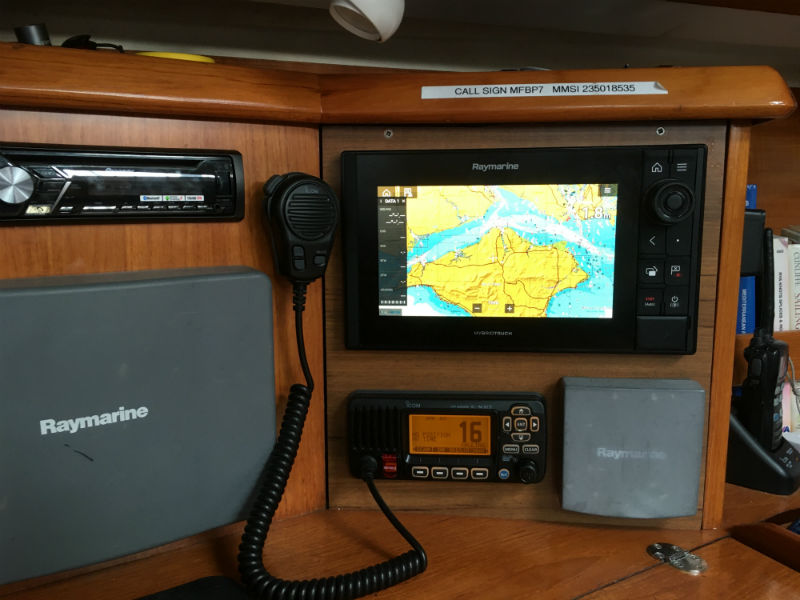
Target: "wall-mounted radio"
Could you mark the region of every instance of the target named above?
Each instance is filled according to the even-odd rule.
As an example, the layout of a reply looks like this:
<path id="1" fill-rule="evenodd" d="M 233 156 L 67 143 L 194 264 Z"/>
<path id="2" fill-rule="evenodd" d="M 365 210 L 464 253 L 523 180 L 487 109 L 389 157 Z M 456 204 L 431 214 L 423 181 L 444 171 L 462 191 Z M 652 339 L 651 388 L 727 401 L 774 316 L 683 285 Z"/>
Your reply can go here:
<path id="1" fill-rule="evenodd" d="M 707 148 L 703 145 L 378 151 L 342 152 L 342 196 L 347 312 L 346 346 L 357 349 L 494 350 L 666 353 L 690 354 L 696 351 L 702 225 Z"/>
<path id="2" fill-rule="evenodd" d="M 354 475 L 360 477 L 364 460 L 377 461 L 379 478 L 398 479 L 537 483 L 544 477 L 546 462 L 546 424 L 544 398 L 536 393 L 499 392 L 495 393 L 462 392 L 376 391 L 361 390 L 350 394 L 348 406 L 348 440 L 350 469 Z"/>
<path id="3" fill-rule="evenodd" d="M 238 220 L 244 217 L 244 186 L 241 154 L 232 151 L 143 149 L 32 145 L 0 142 L 0 224 L 43 223 L 55 224 L 160 221 Z"/>

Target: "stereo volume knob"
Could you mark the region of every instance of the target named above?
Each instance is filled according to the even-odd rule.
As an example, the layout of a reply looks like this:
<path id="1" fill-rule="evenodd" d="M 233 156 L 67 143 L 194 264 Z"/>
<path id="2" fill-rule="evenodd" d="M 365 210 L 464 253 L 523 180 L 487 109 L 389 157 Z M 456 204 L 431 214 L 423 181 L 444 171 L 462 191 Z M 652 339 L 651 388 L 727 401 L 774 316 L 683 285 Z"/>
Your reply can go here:
<path id="1" fill-rule="evenodd" d="M 30 174 L 20 167 L 8 166 L 0 168 L 0 202 L 12 205 L 17 205 L 26 202 L 31 196 L 34 190 L 34 182 Z"/>
<path id="2" fill-rule="evenodd" d="M 694 206 L 694 199 L 692 191 L 681 182 L 673 180 L 666 180 L 658 182 L 651 187 L 647 194 L 649 203 L 657 218 L 664 223 L 671 224 L 680 222 L 692 213 Z"/>

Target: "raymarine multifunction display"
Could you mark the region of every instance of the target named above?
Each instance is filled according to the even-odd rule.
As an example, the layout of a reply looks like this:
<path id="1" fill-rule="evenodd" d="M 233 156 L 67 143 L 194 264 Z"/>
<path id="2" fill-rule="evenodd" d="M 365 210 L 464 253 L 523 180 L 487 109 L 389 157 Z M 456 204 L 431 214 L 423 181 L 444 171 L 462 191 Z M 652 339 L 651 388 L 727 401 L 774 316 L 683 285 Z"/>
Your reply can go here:
<path id="1" fill-rule="evenodd" d="M 706 147 L 684 146 L 346 152 L 342 153 L 347 293 L 347 345 L 352 348 L 452 349 L 694 353 L 696 345 L 700 244 L 704 194 Z"/>
<path id="2" fill-rule="evenodd" d="M 40 223 L 113 222 L 211 220 L 238 220 L 244 216 L 244 193 L 242 160 L 238 152 L 229 151 L 99 148 L 71 146 L 37 146 L 0 143 L 0 224 Z"/>

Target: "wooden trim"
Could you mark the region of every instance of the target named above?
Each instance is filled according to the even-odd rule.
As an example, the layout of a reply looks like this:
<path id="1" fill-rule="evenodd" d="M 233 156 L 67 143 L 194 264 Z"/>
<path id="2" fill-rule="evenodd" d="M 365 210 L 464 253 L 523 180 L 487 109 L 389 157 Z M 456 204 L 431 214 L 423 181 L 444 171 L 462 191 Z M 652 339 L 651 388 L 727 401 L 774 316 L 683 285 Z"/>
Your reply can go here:
<path id="1" fill-rule="evenodd" d="M 216 119 L 220 120 L 298 123 L 485 123 L 725 119 L 768 119 L 788 116 L 795 108 L 795 99 L 779 74 L 769 66 L 739 67 L 580 70 L 576 71 L 461 73 L 448 72 L 328 74 L 182 61 L 108 52 L 0 43 L 0 107 Z M 668 90 L 668 94 L 628 96 L 614 95 L 421 100 L 422 85 L 463 85 L 589 82 L 618 82 L 622 81 L 657 81 Z"/>
<path id="2" fill-rule="evenodd" d="M 714 356 L 712 368 L 711 393 L 709 412 L 703 528 L 717 528 L 722 524 L 727 454 L 731 386 L 733 375 L 733 358 L 735 350 L 735 327 L 740 270 L 738 258 L 741 254 L 745 198 L 749 157 L 750 135 L 750 124 L 732 124 L 729 129 L 727 158 L 717 285 L 717 298 L 714 334 Z"/>
<path id="3" fill-rule="evenodd" d="M 794 111 L 795 100 L 778 72 L 770 67 L 715 67 L 711 68 L 671 68 L 472 73 L 426 73 L 382 75 L 346 75 L 322 76 L 322 116 L 325 123 L 491 123 L 652 120 L 751 119 L 786 117 Z M 421 100 L 421 86 L 468 86 L 593 82 L 623 82 L 627 81 L 658 81 L 669 93 L 658 95 L 563 96 L 528 98 L 466 98 Z"/>
<path id="4" fill-rule="evenodd" d="M 0 43 L 0 106 L 6 107 L 98 112 L 103 113 L 259 121 L 263 122 L 316 123 L 321 119 L 317 75 L 157 58 L 106 51 L 92 51 Z"/>

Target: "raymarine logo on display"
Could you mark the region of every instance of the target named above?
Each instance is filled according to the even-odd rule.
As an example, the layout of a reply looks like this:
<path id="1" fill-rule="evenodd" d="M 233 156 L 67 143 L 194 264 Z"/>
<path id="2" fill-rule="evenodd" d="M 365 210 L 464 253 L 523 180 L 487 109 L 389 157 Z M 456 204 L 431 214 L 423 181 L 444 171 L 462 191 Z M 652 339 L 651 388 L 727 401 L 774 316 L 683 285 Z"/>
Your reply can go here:
<path id="1" fill-rule="evenodd" d="M 610 449 L 602 447 L 598 447 L 596 451 L 597 457 L 602 458 L 616 460 L 642 460 L 646 459 L 651 460 L 667 460 L 667 455 L 665 452 L 656 450 L 632 450 Z"/>
<path id="2" fill-rule="evenodd" d="M 474 330 L 473 334 L 477 336 L 513 336 L 513 331 L 492 330 Z"/>
<path id="3" fill-rule="evenodd" d="M 485 172 L 490 171 L 514 171 L 519 170 L 520 165 L 517 163 L 513 163 L 505 162 L 507 163 L 490 164 L 472 163 L 472 170 L 475 171 Z"/>
<path id="4" fill-rule="evenodd" d="M 73 434 L 82 429 L 104 426 L 134 420 L 147 418 L 149 412 L 149 407 L 143 406 L 133 409 L 127 409 L 121 407 L 116 411 L 63 420 L 47 419 L 40 420 L 40 432 L 42 436 L 55 433 L 68 433 Z"/>

